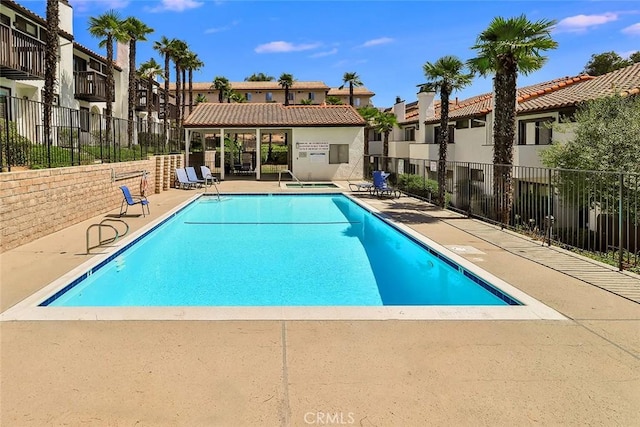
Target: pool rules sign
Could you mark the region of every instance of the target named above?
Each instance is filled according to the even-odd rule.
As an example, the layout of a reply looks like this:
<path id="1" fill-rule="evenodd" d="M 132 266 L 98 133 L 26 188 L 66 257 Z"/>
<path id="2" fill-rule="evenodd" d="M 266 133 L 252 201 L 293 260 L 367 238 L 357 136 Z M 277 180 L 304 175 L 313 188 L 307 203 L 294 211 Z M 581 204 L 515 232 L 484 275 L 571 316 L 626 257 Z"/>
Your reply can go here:
<path id="1" fill-rule="evenodd" d="M 310 162 L 315 163 L 326 163 L 326 157 L 330 147 L 328 142 L 298 142 L 296 144 L 300 157 L 303 158 L 308 156 Z"/>

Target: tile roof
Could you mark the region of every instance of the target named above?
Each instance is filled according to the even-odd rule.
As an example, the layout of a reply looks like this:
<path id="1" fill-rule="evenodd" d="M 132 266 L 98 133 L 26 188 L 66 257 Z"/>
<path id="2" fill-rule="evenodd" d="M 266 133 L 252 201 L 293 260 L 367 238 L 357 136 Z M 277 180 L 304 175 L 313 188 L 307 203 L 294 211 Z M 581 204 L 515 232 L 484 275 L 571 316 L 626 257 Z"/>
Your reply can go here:
<path id="1" fill-rule="evenodd" d="M 3 6 L 8 7 L 31 19 L 35 21 L 41 25 L 46 28 L 46 20 L 38 15 L 34 12 L 27 8 L 12 0 L 3 0 Z M 74 39 L 73 35 L 66 32 L 58 28 L 59 37 L 60 36 L 70 41 Z"/>
<path id="2" fill-rule="evenodd" d="M 517 113 L 526 113 L 563 108 L 577 105 L 582 102 L 616 94 L 624 96 L 640 93 L 640 62 L 597 77 L 586 75 L 582 75 L 571 77 L 564 77 L 520 88 L 517 91 Z M 451 104 L 448 116 L 452 119 L 485 115 L 492 110 L 492 93 L 486 93 Z M 435 104 L 435 115 L 426 119 L 426 123 L 438 123 L 440 115 L 440 106 Z"/>
<path id="3" fill-rule="evenodd" d="M 349 87 L 343 87 L 342 89 L 336 88 L 330 88 L 327 94 L 329 96 L 349 96 Z M 353 90 L 354 96 L 373 96 L 376 94 L 365 87 L 354 87 Z"/>
<path id="4" fill-rule="evenodd" d="M 231 128 L 254 127 L 330 127 L 363 126 L 367 123 L 354 108 L 348 105 L 313 106 L 287 106 L 277 103 L 200 103 L 185 120 L 184 126 L 188 128 L 213 128 L 220 127 Z"/>
<path id="5" fill-rule="evenodd" d="M 279 85 L 277 81 L 261 82 L 252 82 L 242 81 L 240 82 L 229 82 L 232 88 L 239 91 L 246 90 L 283 90 L 283 88 Z M 328 91 L 330 87 L 319 81 L 295 81 L 289 90 L 321 90 Z M 193 91 L 202 91 L 215 90 L 211 88 L 214 82 L 193 82 Z M 170 83 L 169 88 L 171 90 L 175 90 L 175 83 Z"/>

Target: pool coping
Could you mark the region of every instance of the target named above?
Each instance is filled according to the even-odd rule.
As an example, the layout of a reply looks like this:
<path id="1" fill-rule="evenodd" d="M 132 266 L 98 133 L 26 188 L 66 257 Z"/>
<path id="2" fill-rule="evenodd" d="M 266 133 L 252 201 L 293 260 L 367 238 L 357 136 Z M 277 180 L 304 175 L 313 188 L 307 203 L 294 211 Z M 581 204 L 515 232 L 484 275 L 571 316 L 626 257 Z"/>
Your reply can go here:
<path id="1" fill-rule="evenodd" d="M 161 217 L 151 222 L 122 240 L 109 246 L 110 250 L 79 265 L 0 314 L 0 321 L 84 320 L 277 320 L 568 320 L 565 316 L 513 286 L 407 226 L 394 220 L 371 205 L 346 193 L 332 192 L 325 192 L 312 194 L 342 194 L 363 208 L 381 218 L 413 239 L 427 246 L 523 304 L 502 306 L 288 306 L 270 307 L 266 306 L 216 307 L 192 306 L 141 307 L 62 307 L 40 306 L 42 302 L 88 271 L 97 268 L 120 250 L 132 244 L 144 235 L 167 221 L 198 198 L 216 194 L 206 193 L 196 194 L 178 205 Z M 273 194 L 269 192 L 220 193 L 220 195 L 254 195 Z M 280 195 L 292 195 L 297 193 L 276 193 Z"/>

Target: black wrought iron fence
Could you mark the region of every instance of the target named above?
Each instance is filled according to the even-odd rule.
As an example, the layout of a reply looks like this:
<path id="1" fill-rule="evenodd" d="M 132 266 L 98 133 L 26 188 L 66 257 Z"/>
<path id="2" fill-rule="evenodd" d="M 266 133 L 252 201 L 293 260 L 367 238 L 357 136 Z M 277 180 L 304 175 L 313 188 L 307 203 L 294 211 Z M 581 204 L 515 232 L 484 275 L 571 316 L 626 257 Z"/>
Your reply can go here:
<path id="1" fill-rule="evenodd" d="M 616 171 L 596 171 L 553 169 L 540 167 L 502 166 L 510 171 L 511 195 L 503 194 L 503 177 L 495 175 L 497 168 L 492 164 L 465 162 L 447 162 L 446 193 L 448 208 L 537 238 L 543 243 L 554 244 L 576 249 L 623 268 L 640 270 L 640 175 Z M 391 175 L 389 180 L 405 192 L 435 202 L 438 193 L 437 172 L 437 160 L 387 158 L 383 161 L 379 158 L 367 156 L 364 163 L 367 176 L 384 164 Z M 503 201 L 508 199 L 510 203 L 506 223 L 501 215 Z"/>
<path id="2" fill-rule="evenodd" d="M 44 103 L 12 97 L 0 96 L 0 170 L 10 171 L 12 167 L 21 166 L 32 168 L 47 168 L 106 162 L 117 162 L 144 159 L 149 155 L 175 153 L 184 150 L 183 132 L 174 126 L 165 128 L 163 123 L 143 120 L 135 121 L 132 139 L 128 139 L 128 123 L 126 119 L 112 118 L 109 133 L 107 134 L 107 120 L 105 116 L 86 109 L 79 110 L 57 106 L 53 106 L 51 116 L 49 133 L 44 130 Z"/>

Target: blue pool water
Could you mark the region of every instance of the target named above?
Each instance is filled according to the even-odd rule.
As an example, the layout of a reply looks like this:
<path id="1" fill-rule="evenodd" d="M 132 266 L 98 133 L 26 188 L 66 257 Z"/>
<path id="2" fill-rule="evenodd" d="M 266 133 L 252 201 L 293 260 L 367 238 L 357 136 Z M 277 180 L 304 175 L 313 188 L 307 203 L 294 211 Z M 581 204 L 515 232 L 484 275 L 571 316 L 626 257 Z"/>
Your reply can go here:
<path id="1" fill-rule="evenodd" d="M 415 241 L 343 195 L 235 195 L 222 198 L 201 197 L 101 267 L 78 279 L 76 284 L 40 305 L 61 306 L 328 306 L 435 305 L 518 305 L 516 301 L 432 250 Z"/>

